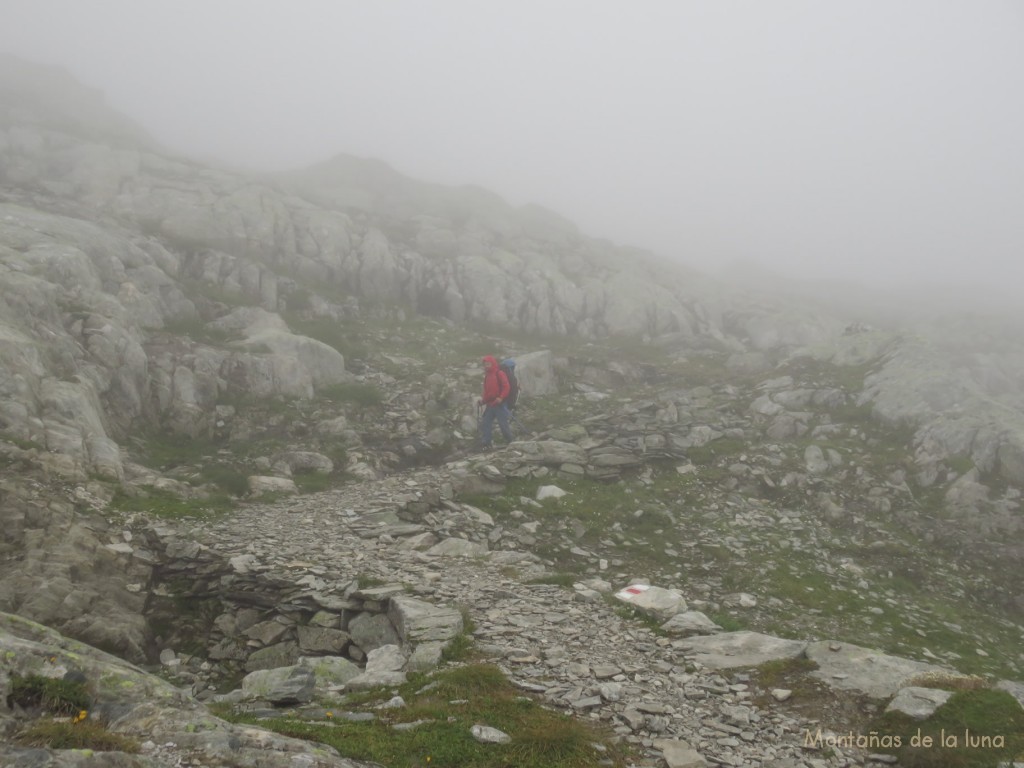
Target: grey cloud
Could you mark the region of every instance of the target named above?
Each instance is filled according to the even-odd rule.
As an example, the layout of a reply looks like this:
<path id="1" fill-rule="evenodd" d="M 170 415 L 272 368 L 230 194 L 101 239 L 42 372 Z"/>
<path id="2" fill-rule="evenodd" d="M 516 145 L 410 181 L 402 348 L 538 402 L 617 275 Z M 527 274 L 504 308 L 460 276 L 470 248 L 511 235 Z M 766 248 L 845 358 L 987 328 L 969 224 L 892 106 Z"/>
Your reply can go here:
<path id="1" fill-rule="evenodd" d="M 404 173 L 435 182 L 484 185 L 516 203 L 539 202 L 576 221 L 583 230 L 709 268 L 740 258 L 806 277 L 856 277 L 870 281 L 971 280 L 1004 287 L 1024 278 L 1024 46 L 1024 6 L 1013 2 L 928 0 L 881 3 L 776 0 L 772 3 L 662 0 L 487 3 L 453 0 L 247 2 L 228 0 L 146 3 L 133 0 L 6 0 L 0 30 L 0 50 L 64 66 L 174 150 L 247 167 L 277 169 L 310 164 L 340 152 L 382 158 Z"/>

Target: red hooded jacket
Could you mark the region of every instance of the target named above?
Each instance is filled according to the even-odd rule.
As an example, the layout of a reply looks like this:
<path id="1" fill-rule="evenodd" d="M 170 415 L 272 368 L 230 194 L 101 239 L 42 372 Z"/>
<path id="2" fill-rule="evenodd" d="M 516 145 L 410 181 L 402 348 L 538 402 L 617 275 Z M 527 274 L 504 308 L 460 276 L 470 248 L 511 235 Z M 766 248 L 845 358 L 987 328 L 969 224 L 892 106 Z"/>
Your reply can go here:
<path id="1" fill-rule="evenodd" d="M 495 357 L 489 355 L 482 358 L 486 368 L 484 377 L 482 402 L 487 405 L 496 405 L 498 400 L 504 401 L 510 393 L 510 386 L 506 374 L 501 370 Z"/>

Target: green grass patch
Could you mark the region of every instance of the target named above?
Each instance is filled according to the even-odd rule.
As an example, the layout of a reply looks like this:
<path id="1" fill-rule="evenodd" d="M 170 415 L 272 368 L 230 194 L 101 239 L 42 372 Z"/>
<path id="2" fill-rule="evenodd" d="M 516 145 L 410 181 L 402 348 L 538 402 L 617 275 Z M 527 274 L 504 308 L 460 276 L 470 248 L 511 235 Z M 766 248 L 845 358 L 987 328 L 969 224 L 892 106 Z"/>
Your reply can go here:
<path id="1" fill-rule="evenodd" d="M 471 635 L 464 633 L 455 637 L 442 651 L 442 660 L 447 663 L 459 662 L 463 662 L 471 660 L 476 656 L 475 648 Z"/>
<path id="2" fill-rule="evenodd" d="M 592 729 L 581 722 L 563 716 L 554 718 L 544 718 L 524 723 L 509 746 L 511 757 L 510 764 L 516 766 L 593 766 L 603 753 L 595 749 L 595 737 Z"/>
<path id="3" fill-rule="evenodd" d="M 670 466 L 653 465 L 649 482 L 627 479 L 609 484 L 582 477 L 550 476 L 540 479 L 510 479 L 501 495 L 476 497 L 469 502 L 491 514 L 514 534 L 525 520 L 540 523 L 530 548 L 561 574 L 544 578 L 568 585 L 571 580 L 593 575 L 593 559 L 570 553 L 573 544 L 622 563 L 607 574 L 611 580 L 642 567 L 652 578 L 686 589 L 687 582 L 711 575 L 721 580 L 721 592 L 751 591 L 763 598 L 760 610 L 736 615 L 721 611 L 713 618 L 728 630 L 749 629 L 787 636 L 830 636 L 900 656 L 918 659 L 924 646 L 946 663 L 970 673 L 1018 679 L 1019 629 L 1004 614 L 994 615 L 992 602 L 965 590 L 950 589 L 950 570 L 935 568 L 933 552 L 881 514 L 871 516 L 874 531 L 864 536 L 863 522 L 832 526 L 833 535 L 817 547 L 781 547 L 784 539 L 806 539 L 806 532 L 786 533 L 786 528 L 768 528 L 751 537 L 742 554 L 718 542 L 715 533 L 730 535 L 733 525 L 728 510 L 706 511 L 706 500 L 719 493 L 708 478 L 708 466 L 681 476 Z M 566 497 L 543 502 L 540 509 L 523 503 L 519 497 L 534 498 L 538 485 L 553 483 L 569 492 Z M 845 558 L 864 568 L 863 576 L 840 567 Z M 511 517 L 513 510 L 522 510 L 526 517 Z M 775 606 L 768 598 L 782 600 Z"/>
<path id="4" fill-rule="evenodd" d="M 32 723 L 14 734 L 13 741 L 23 747 L 104 751 L 115 751 L 134 754 L 140 751 L 140 744 L 131 738 L 110 732 L 104 724 L 98 721 L 85 719 L 79 722 L 40 720 Z"/>
<path id="5" fill-rule="evenodd" d="M 201 517 L 222 513 L 234 508 L 235 502 L 225 494 L 212 495 L 204 499 L 183 499 L 168 491 L 157 489 L 148 489 L 148 496 L 129 496 L 121 492 L 116 493 L 110 504 L 110 510 L 122 512 L 140 512 L 163 518 L 174 519 Z"/>
<path id="6" fill-rule="evenodd" d="M 359 589 L 367 589 L 375 587 L 380 587 L 392 583 L 385 580 L 364 573 L 356 574 L 355 580 Z"/>
<path id="7" fill-rule="evenodd" d="M 368 357 L 369 352 L 363 337 L 363 333 L 358 327 L 325 318 L 309 319 L 303 319 L 291 313 L 285 313 L 285 319 L 287 324 L 294 333 L 312 338 L 333 348 L 344 356 L 346 360 L 364 359 Z M 291 299 L 289 299 L 289 308 L 291 308 Z"/>
<path id="8" fill-rule="evenodd" d="M 990 607 L 944 592 L 941 580 L 926 593 L 914 596 L 913 605 L 925 618 L 924 637 L 902 623 L 900 612 L 895 612 L 881 617 L 887 636 L 882 648 L 902 656 L 917 650 L 923 645 L 963 673 L 985 676 L 997 676 L 1018 679 L 1020 674 L 1019 667 L 1013 664 L 1020 651 L 1020 628 L 992 615 Z M 850 641 L 870 645 L 870 637 L 876 636 L 877 628 L 870 631 L 862 630 L 857 633 L 851 632 Z M 986 649 L 987 657 L 977 654 L 977 648 Z"/>
<path id="9" fill-rule="evenodd" d="M 626 757 L 605 732 L 545 707 L 515 689 L 498 668 L 490 665 L 470 664 L 439 671 L 428 677 L 417 676 L 397 690 L 408 704 L 402 709 L 380 710 L 374 708 L 394 695 L 393 687 L 365 693 L 338 703 L 348 709 L 355 703 L 378 714 L 376 722 L 348 722 L 332 716 L 327 723 L 281 718 L 258 723 L 279 733 L 328 744 L 348 758 L 378 762 L 385 765 L 406 767 L 434 765 L 456 768 L 588 768 L 602 763 L 617 768 L 626 766 Z M 508 733 L 512 740 L 506 744 L 481 744 L 470 733 L 475 724 L 485 724 Z M 424 721 L 408 730 L 395 730 L 394 725 Z M 239 722 L 257 722 L 250 717 L 228 716 Z"/>
<path id="10" fill-rule="evenodd" d="M 540 479 L 508 479 L 502 494 L 461 499 L 483 509 L 515 532 L 524 520 L 511 517 L 512 511 L 523 510 L 528 520 L 540 523 L 531 551 L 547 560 L 551 569 L 562 574 L 554 578 L 567 585 L 585 575 L 591 575 L 592 559 L 571 554 L 570 544 L 599 551 L 610 560 L 621 560 L 623 569 L 662 567 L 675 571 L 681 566 L 680 553 L 670 554 L 671 544 L 685 539 L 678 533 L 686 499 L 695 487 L 693 478 L 655 464 L 656 474 L 650 484 L 627 478 L 613 483 L 576 476 L 551 476 Z M 568 493 L 560 499 L 547 499 L 538 507 L 523 504 L 520 497 L 534 498 L 539 485 L 554 483 Z"/>
<path id="11" fill-rule="evenodd" d="M 203 464 L 199 470 L 199 477 L 205 483 L 213 484 L 226 493 L 238 497 L 248 494 L 248 473 L 235 466 L 221 463 Z"/>
<path id="12" fill-rule="evenodd" d="M 805 657 L 774 660 L 758 665 L 754 676 L 756 684 L 764 688 L 788 688 L 793 684 L 802 680 L 808 673 L 818 669 L 817 663 Z"/>
<path id="13" fill-rule="evenodd" d="M 1004 691 L 989 689 L 957 692 L 926 721 L 921 722 L 897 713 L 884 714 L 872 723 L 871 730 L 900 737 L 900 746 L 885 751 L 898 756 L 901 765 L 911 768 L 994 768 L 1002 762 L 1024 758 L 1024 710 L 1012 696 Z"/>
<path id="14" fill-rule="evenodd" d="M 8 697 L 9 704 L 16 704 L 26 709 L 40 708 L 49 713 L 57 715 L 74 715 L 90 707 L 90 697 L 84 682 L 45 677 L 36 674 L 24 677 L 13 675 L 10 682 Z"/>
<path id="15" fill-rule="evenodd" d="M 216 490 L 209 500 L 181 500 L 172 494 L 153 490 L 148 496 L 161 515 L 179 516 L 192 514 L 192 509 L 223 508 L 231 506 L 229 497 L 243 497 L 249 495 L 248 477 L 254 473 L 245 460 L 256 455 L 274 452 L 280 441 L 266 437 L 235 444 L 203 437 L 197 438 L 166 432 L 156 432 L 135 440 L 135 454 L 139 463 L 164 473 L 180 470 L 175 475 L 193 485 L 213 485 Z M 255 422 L 264 426 L 279 422 L 272 417 L 293 415 L 298 405 L 297 401 L 278 399 L 249 400 L 244 397 L 227 398 L 220 404 L 231 404 L 238 410 L 256 410 Z M 141 511 L 142 502 L 121 497 L 116 503 L 119 508 L 132 511 Z M 319 490 L 316 479 L 309 479 L 307 490 Z M 181 470 L 191 470 L 184 478 Z M 343 460 L 339 467 L 346 466 Z"/>
<path id="16" fill-rule="evenodd" d="M 0 431 L 0 440 L 8 442 L 23 450 L 45 450 L 45 446 L 35 440 L 23 438 L 6 431 Z"/>
<path id="17" fill-rule="evenodd" d="M 720 626 L 726 632 L 732 632 L 745 630 L 748 628 L 746 621 L 739 617 L 723 613 L 708 614 L 708 616 L 712 621 Z"/>
<path id="18" fill-rule="evenodd" d="M 139 463 L 154 469 L 164 471 L 188 464 L 199 464 L 211 460 L 224 445 L 206 438 L 195 438 L 177 433 L 158 432 L 142 436 L 141 440 L 137 442 Z"/>
<path id="19" fill-rule="evenodd" d="M 860 598 L 850 593 L 833 589 L 834 582 L 831 576 L 811 568 L 807 559 L 801 557 L 798 565 L 794 566 L 791 561 L 779 564 L 769 572 L 765 584 L 764 591 L 779 599 L 788 600 L 801 607 L 835 610 L 839 604 L 844 604 L 845 608 L 852 609 L 861 603 Z"/>

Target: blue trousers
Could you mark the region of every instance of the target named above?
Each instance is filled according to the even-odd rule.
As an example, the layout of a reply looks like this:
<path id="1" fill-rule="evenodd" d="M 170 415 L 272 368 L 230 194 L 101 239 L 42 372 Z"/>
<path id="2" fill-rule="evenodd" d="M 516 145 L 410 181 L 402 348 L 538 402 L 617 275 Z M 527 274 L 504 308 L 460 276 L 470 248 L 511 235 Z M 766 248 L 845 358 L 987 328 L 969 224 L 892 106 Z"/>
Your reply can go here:
<path id="1" fill-rule="evenodd" d="M 492 442 L 493 421 L 497 419 L 501 433 L 507 442 L 512 442 L 513 438 L 511 430 L 509 426 L 509 412 L 504 403 L 496 406 L 492 405 L 486 406 L 483 415 L 481 425 L 481 442 L 484 447 L 489 447 Z"/>

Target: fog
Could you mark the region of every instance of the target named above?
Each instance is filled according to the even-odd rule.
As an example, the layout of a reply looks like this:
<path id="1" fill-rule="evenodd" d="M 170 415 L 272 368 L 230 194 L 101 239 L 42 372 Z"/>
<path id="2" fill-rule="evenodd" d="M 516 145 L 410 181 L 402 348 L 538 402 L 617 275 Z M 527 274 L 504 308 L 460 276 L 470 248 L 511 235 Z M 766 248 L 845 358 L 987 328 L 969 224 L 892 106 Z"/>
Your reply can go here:
<path id="1" fill-rule="evenodd" d="M 585 233 L 647 248 L 706 270 L 747 262 L 806 279 L 841 278 L 892 286 L 906 281 L 970 283 L 1006 293 L 1024 276 L 1024 2 L 987 0 L 807 1 L 531 0 L 502 4 L 477 0 L 179 0 L 173 3 L 136 0 L 4 0 L 0 6 L 0 50 L 66 68 L 176 152 L 255 169 L 282 169 L 311 164 L 341 152 L 381 159 L 409 176 L 447 184 L 474 184 L 493 190 L 514 204 L 537 202 L 575 221 Z"/>

